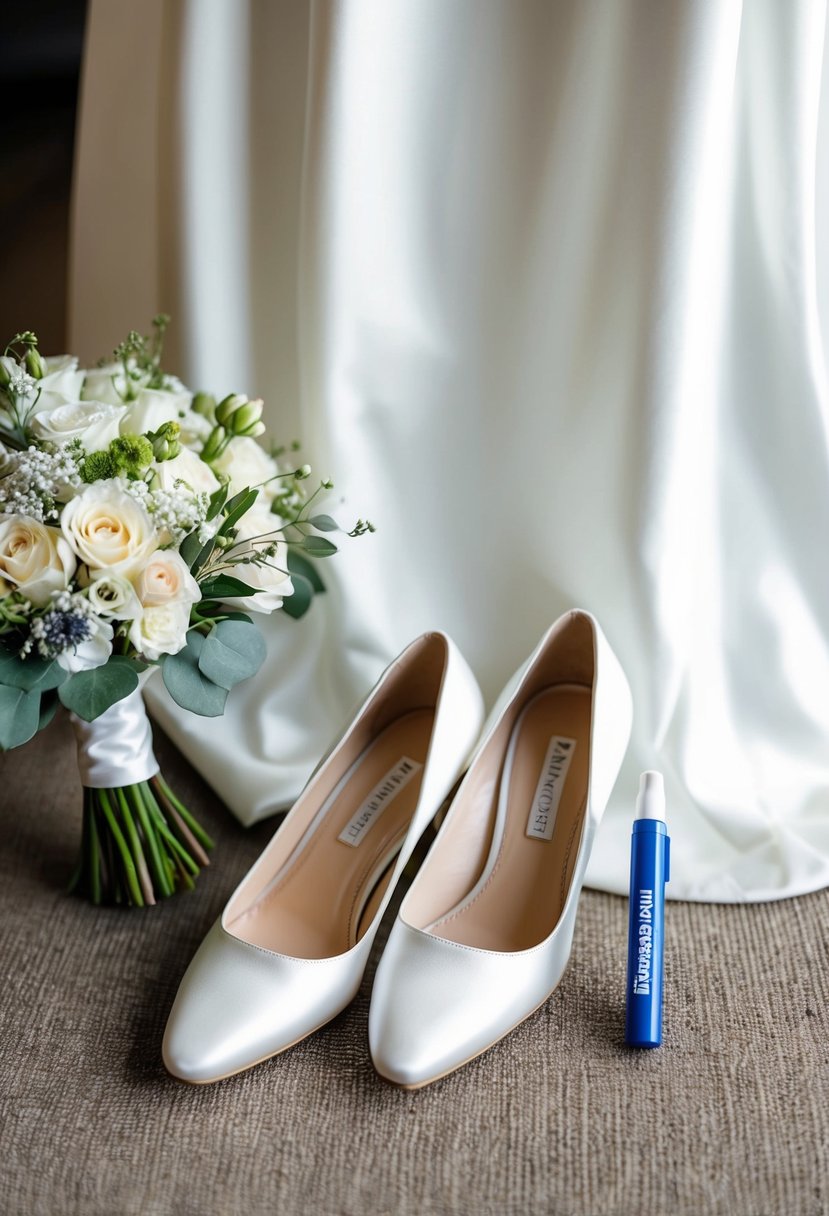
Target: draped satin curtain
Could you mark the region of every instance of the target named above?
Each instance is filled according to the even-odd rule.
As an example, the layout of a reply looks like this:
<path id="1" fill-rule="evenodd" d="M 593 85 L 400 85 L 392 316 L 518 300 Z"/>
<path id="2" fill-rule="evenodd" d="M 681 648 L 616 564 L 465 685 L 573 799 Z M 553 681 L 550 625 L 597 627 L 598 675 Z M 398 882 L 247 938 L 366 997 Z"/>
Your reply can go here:
<path id="1" fill-rule="evenodd" d="M 733 901 L 776 898 L 829 885 L 829 416 L 825 354 L 829 332 L 829 78 L 824 0 L 319 0 L 91 0 L 82 98 L 73 225 L 72 348 L 94 358 L 161 308 L 175 315 L 170 364 L 193 386 L 264 394 L 273 433 L 302 440 L 317 473 L 334 475 L 344 521 L 359 513 L 378 523 L 376 536 L 348 542 L 324 571 L 330 588 L 300 624 L 279 616 L 266 623 L 270 660 L 257 678 L 233 692 L 225 719 L 210 722 L 181 715 L 158 686 L 149 693 L 152 710 L 245 823 L 284 807 L 386 660 L 421 629 L 446 628 L 470 659 L 490 700 L 557 613 L 574 604 L 596 613 L 629 674 L 636 706 L 632 744 L 590 866 L 592 884 L 623 893 L 633 795 L 641 768 L 662 769 L 669 795 L 674 897 Z"/>

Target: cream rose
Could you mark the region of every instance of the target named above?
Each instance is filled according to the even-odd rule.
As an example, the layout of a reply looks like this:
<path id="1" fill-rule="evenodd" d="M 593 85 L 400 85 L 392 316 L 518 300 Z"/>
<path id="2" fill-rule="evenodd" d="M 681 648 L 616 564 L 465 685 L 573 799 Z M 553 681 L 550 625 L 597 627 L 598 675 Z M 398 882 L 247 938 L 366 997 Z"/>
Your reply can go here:
<path id="1" fill-rule="evenodd" d="M 126 411 L 121 420 L 121 434 L 143 434 L 157 430 L 165 423 L 178 420 L 179 414 L 188 408 L 191 395 L 185 391 L 172 391 L 143 388 L 134 401 L 126 403 Z"/>
<path id="2" fill-rule="evenodd" d="M 125 412 L 125 407 L 106 403 L 87 401 L 79 401 L 59 405 L 51 409 L 37 410 L 31 418 L 31 427 L 38 440 L 62 445 L 79 438 L 87 451 L 96 451 L 106 448 L 119 433 L 119 424 Z"/>
<path id="3" fill-rule="evenodd" d="M 184 447 L 177 457 L 163 462 L 154 467 L 159 488 L 169 492 L 180 491 L 187 488 L 194 493 L 206 492 L 211 495 L 219 486 L 219 482 L 208 464 L 193 452 Z"/>
<path id="4" fill-rule="evenodd" d="M 280 488 L 280 482 L 272 479 L 280 472 L 276 462 L 255 439 L 247 437 L 236 437 L 231 439 L 227 447 L 218 459 L 213 462 L 214 468 L 228 476 L 231 496 L 248 487 L 260 487 L 258 503 L 270 503 Z"/>
<path id="5" fill-rule="evenodd" d="M 228 573 L 257 590 L 257 594 L 233 599 L 233 605 L 243 611 L 269 613 L 281 607 L 284 599 L 293 593 L 293 586 L 289 575 L 286 571 L 287 547 L 274 533 L 280 522 L 277 516 L 264 508 L 256 506 L 244 515 L 237 525 L 237 542 L 250 542 L 233 549 L 233 557 L 251 554 L 262 555 L 264 549 L 270 544 L 276 544 L 274 556 L 262 557 L 262 563 L 240 563 L 225 567 Z"/>
<path id="6" fill-rule="evenodd" d="M 135 589 L 141 603 L 145 608 L 170 603 L 176 603 L 189 605 L 201 599 L 201 592 L 187 565 L 177 551 L 158 549 L 150 557 L 147 563 L 134 581 Z"/>
<path id="7" fill-rule="evenodd" d="M 174 654 L 181 650 L 185 644 L 190 615 L 189 603 L 172 602 L 147 607 L 140 618 L 134 621 L 129 630 L 129 639 L 137 651 L 147 659 L 153 661 L 166 653 Z"/>
<path id="8" fill-rule="evenodd" d="M 116 478 L 91 484 L 64 508 L 61 519 L 63 534 L 77 557 L 93 571 L 99 569 L 129 577 L 141 570 L 158 543 L 158 534 L 146 509 L 128 493 Z"/>
<path id="9" fill-rule="evenodd" d="M 127 578 L 104 570 L 97 570 L 87 588 L 87 596 L 97 615 L 122 620 L 132 620 L 141 616 L 143 610 L 141 602 L 133 585 Z"/>
<path id="10" fill-rule="evenodd" d="M 0 516 L 0 595 L 6 595 L 17 589 L 36 606 L 43 606 L 49 602 L 53 592 L 64 590 L 68 587 L 77 564 L 72 550 L 57 528 L 50 527 L 26 516 Z"/>

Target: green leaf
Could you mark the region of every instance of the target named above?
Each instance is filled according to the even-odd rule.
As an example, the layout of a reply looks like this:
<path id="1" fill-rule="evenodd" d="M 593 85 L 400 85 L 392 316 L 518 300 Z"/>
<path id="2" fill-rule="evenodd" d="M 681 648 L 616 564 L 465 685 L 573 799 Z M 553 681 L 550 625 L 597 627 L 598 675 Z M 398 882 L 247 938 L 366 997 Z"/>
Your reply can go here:
<path id="1" fill-rule="evenodd" d="M 217 717 L 224 713 L 228 692 L 204 676 L 199 669 L 199 659 L 205 640 L 204 635 L 190 629 L 186 646 L 176 654 L 165 656 L 162 667 L 163 680 L 168 691 L 175 702 L 185 709 L 205 717 Z"/>
<path id="2" fill-rule="evenodd" d="M 37 689 L 29 691 L 5 685 L 0 685 L 0 750 L 4 751 L 22 745 L 35 735 L 39 727 L 41 693 Z"/>
<path id="3" fill-rule="evenodd" d="M 43 694 L 40 704 L 39 711 L 39 716 L 38 731 L 44 729 L 52 720 L 60 703 L 58 694 L 56 690 L 51 690 Z"/>
<path id="4" fill-rule="evenodd" d="M 200 586 L 203 599 L 225 599 L 246 596 L 256 594 L 256 589 L 231 575 L 221 573 L 204 581 Z"/>
<path id="5" fill-rule="evenodd" d="M 263 663 L 266 653 L 265 642 L 256 626 L 236 621 L 222 620 L 215 625 L 204 641 L 198 660 L 199 671 L 207 678 L 223 688 L 229 689 L 239 682 L 255 674 Z"/>
<path id="6" fill-rule="evenodd" d="M 210 558 L 215 547 L 215 538 L 210 538 L 201 549 L 191 564 L 191 572 L 195 577 L 200 570 Z"/>
<path id="7" fill-rule="evenodd" d="M 295 548 L 289 548 L 287 558 L 287 567 L 290 573 L 300 575 L 310 583 L 315 594 L 325 592 L 325 585 L 320 577 L 315 564 Z"/>
<path id="8" fill-rule="evenodd" d="M 240 518 L 247 512 L 257 499 L 259 493 L 258 489 L 246 489 L 233 497 L 226 505 L 226 517 L 219 530 L 219 534 L 226 535 Z"/>
<path id="9" fill-rule="evenodd" d="M 190 569 L 204 546 L 199 539 L 198 532 L 194 531 L 187 535 L 183 540 L 180 546 L 179 551 L 182 558 Z"/>
<path id="10" fill-rule="evenodd" d="M 205 519 L 209 521 L 216 517 L 223 508 L 227 500 L 228 492 L 228 484 L 227 482 L 212 493 L 209 500 L 209 508 Z"/>
<path id="11" fill-rule="evenodd" d="M 311 525 L 320 531 L 326 532 L 329 531 L 340 531 L 339 524 L 329 515 L 325 514 L 321 514 L 310 518 L 308 521 Z"/>
<path id="12" fill-rule="evenodd" d="M 309 580 L 299 574 L 292 574 L 293 594 L 284 598 L 281 610 L 293 619 L 300 619 L 308 610 L 313 599 L 314 591 Z"/>
<path id="13" fill-rule="evenodd" d="M 26 691 L 38 690 L 44 691 L 58 687 L 68 678 L 68 673 L 54 660 L 46 660 L 32 654 L 25 659 L 11 653 L 3 647 L 0 647 L 0 683 Z"/>
<path id="14" fill-rule="evenodd" d="M 337 546 L 324 537 L 315 535 L 309 535 L 304 538 L 303 547 L 306 551 L 316 557 L 324 557 L 329 556 L 337 552 Z"/>
<path id="15" fill-rule="evenodd" d="M 130 660 L 120 656 L 114 656 L 101 666 L 74 674 L 59 688 L 59 697 L 64 706 L 86 721 L 93 721 L 114 704 L 128 695 L 138 687 L 138 676 L 134 666 Z"/>

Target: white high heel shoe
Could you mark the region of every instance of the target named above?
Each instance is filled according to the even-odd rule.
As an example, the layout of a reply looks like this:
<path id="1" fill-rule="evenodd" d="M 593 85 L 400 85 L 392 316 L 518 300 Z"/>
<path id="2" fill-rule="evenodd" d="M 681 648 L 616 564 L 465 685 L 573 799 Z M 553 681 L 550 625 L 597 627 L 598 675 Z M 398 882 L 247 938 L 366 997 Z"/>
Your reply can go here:
<path id="1" fill-rule="evenodd" d="M 369 1019 L 370 1048 L 375 1067 L 384 1078 L 407 1088 L 417 1088 L 439 1079 L 488 1049 L 540 1006 L 557 986 L 569 959 L 578 899 L 595 833 L 628 744 L 632 717 L 630 692 L 623 671 L 593 616 L 576 610 L 559 618 L 505 690 L 429 854 L 401 906 L 374 980 Z"/>
<path id="2" fill-rule="evenodd" d="M 442 632 L 421 635 L 389 666 L 338 743 L 323 760 L 268 846 L 239 886 L 197 952 L 182 981 L 168 1021 L 163 1044 L 164 1065 L 176 1078 L 206 1084 L 237 1073 L 292 1046 L 337 1015 L 356 995 L 383 912 L 415 844 L 454 786 L 478 737 L 484 708 L 476 681 L 456 647 Z"/>

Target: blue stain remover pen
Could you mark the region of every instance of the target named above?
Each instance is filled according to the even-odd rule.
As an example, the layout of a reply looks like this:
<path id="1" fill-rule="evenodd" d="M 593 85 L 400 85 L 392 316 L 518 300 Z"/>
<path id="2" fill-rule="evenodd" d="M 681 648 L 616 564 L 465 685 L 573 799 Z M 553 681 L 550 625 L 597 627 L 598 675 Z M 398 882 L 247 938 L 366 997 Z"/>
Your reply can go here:
<path id="1" fill-rule="evenodd" d="M 629 1046 L 651 1048 L 660 1046 L 662 1039 L 663 966 L 665 883 L 669 880 L 670 862 L 670 844 L 665 821 L 665 797 L 663 777 L 658 771 L 647 771 L 641 775 L 632 834 L 629 909 L 629 927 L 625 1039 Z"/>

